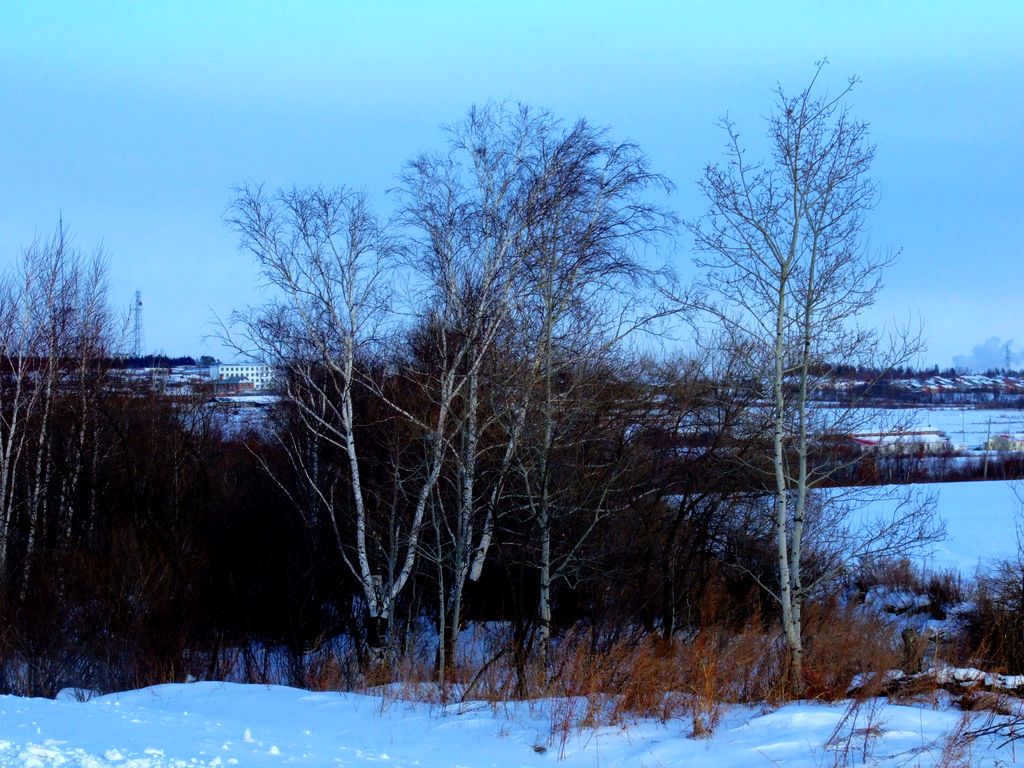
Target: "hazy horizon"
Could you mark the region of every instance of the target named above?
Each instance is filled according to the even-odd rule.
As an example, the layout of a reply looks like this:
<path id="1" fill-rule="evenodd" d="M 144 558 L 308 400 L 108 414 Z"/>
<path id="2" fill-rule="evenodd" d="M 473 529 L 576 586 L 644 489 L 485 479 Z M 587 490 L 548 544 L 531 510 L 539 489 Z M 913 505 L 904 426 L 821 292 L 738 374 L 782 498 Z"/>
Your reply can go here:
<path id="1" fill-rule="evenodd" d="M 930 347 L 923 365 L 1002 363 L 1008 341 L 1014 364 L 1023 361 L 1024 322 L 1020 314 L 1019 178 L 1024 170 L 1024 49 L 1019 42 L 1024 5 L 1008 2 L 961 6 L 950 3 L 861 3 L 850 7 L 724 3 L 713 5 L 596 3 L 346 3 L 118 5 L 68 2 L 4 6 L 0 11 L 0 93 L 8 111 L 0 126 L 0 247 L 8 266 L 35 235 L 47 236 L 62 217 L 83 249 L 102 243 L 110 259 L 111 303 L 126 310 L 136 289 L 143 291 L 146 348 L 171 354 L 224 354 L 202 338 L 212 318 L 258 300 L 256 271 L 221 220 L 235 187 L 251 182 L 277 187 L 344 184 L 366 190 L 380 211 L 391 205 L 386 194 L 406 160 L 445 141 L 439 126 L 458 120 L 471 104 L 510 98 L 546 108 L 568 122 L 580 117 L 610 128 L 613 137 L 636 142 L 678 189 L 668 203 L 685 218 L 704 211 L 695 183 L 704 164 L 722 159 L 723 139 L 714 124 L 726 112 L 755 144 L 778 82 L 791 91 L 805 86 L 819 58 L 830 58 L 825 78 L 834 90 L 852 74 L 862 79 L 850 100 L 854 115 L 869 122 L 877 153 L 872 175 L 880 187 L 879 203 L 868 219 L 868 246 L 901 253 L 867 322 L 923 320 Z M 685 278 L 694 275 L 690 238 L 683 233 L 669 258 Z"/>

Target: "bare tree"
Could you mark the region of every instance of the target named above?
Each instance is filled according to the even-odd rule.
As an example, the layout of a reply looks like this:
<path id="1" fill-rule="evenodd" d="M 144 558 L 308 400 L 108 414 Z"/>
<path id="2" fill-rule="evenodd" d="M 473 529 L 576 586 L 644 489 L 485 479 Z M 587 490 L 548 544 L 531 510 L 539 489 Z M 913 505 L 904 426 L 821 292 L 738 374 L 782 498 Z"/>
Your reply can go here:
<path id="1" fill-rule="evenodd" d="M 567 573 L 581 542 L 575 540 L 558 557 L 553 550 L 553 536 L 559 517 L 571 511 L 560 507 L 554 457 L 565 436 L 561 429 L 573 419 L 573 384 L 608 361 L 609 353 L 637 330 L 651 327 L 662 311 L 651 303 L 653 285 L 670 277 L 645 265 L 638 255 L 639 247 L 672 230 L 673 218 L 649 200 L 651 191 L 671 189 L 668 180 L 650 170 L 647 159 L 634 144 L 612 142 L 605 131 L 580 120 L 569 128 L 550 132 L 544 145 L 542 182 L 546 185 L 544 215 L 530 228 L 530 256 L 517 317 L 519 352 L 529 362 L 521 412 L 534 414 L 529 441 L 521 441 L 514 454 L 521 501 L 535 527 L 538 546 L 540 653 L 547 660 L 552 624 L 552 584 Z M 595 520 L 610 512 L 599 493 L 588 511 Z M 582 528 L 584 538 L 593 525 Z"/>
<path id="2" fill-rule="evenodd" d="M 227 216 L 228 224 L 239 234 L 243 248 L 253 255 L 275 296 L 267 305 L 233 318 L 244 331 L 246 350 L 280 369 L 280 383 L 301 427 L 300 431 L 278 436 L 312 501 L 296 505 L 313 519 L 319 509 L 335 540 L 339 554 L 361 589 L 368 616 L 368 645 L 379 656 L 385 645 L 396 598 L 411 574 L 419 528 L 435 474 L 427 475 L 404 542 L 389 542 L 403 552 L 397 572 L 372 560 L 371 527 L 357 439 L 354 390 L 357 385 L 359 355 L 373 343 L 388 300 L 385 271 L 395 251 L 381 223 L 369 210 L 365 197 L 342 188 L 281 191 L 269 196 L 260 188 L 241 189 Z M 340 468 L 321 461 L 321 448 L 333 448 L 344 457 L 344 483 Z M 348 526 L 344 516 L 352 510 L 352 540 L 347 539 Z M 349 498 L 338 497 L 347 486 Z"/>
<path id="3" fill-rule="evenodd" d="M 722 549 L 722 541 L 735 529 L 733 509 L 758 490 L 758 478 L 752 478 L 745 459 L 756 450 L 755 444 L 742 438 L 746 422 L 756 408 L 756 395 L 741 383 L 747 370 L 746 349 L 732 345 L 717 335 L 691 353 L 661 362 L 651 373 L 652 392 L 657 393 L 657 416 L 652 425 L 661 441 L 651 471 L 658 495 L 651 502 L 660 523 L 659 548 L 650 554 L 660 568 L 661 591 L 660 630 L 669 639 L 681 626 L 694 624 L 695 611 L 712 575 L 710 569 Z"/>
<path id="4" fill-rule="evenodd" d="M 96 405 L 103 388 L 103 369 L 112 338 L 110 313 L 107 307 L 105 265 L 100 251 L 87 258 L 75 245 L 62 222 L 49 240 L 37 240 L 24 251 L 16 272 L 0 282 L 0 523 L 0 573 L 16 582 L 23 597 L 30 578 L 34 552 L 42 536 L 49 534 L 53 542 L 67 541 L 82 520 L 86 529 L 95 510 L 95 494 L 89 495 L 82 510 L 78 489 L 98 453 Z"/>
<path id="5" fill-rule="evenodd" d="M 501 497 L 512 475 L 532 489 L 522 498 L 547 499 L 534 507 L 541 540 L 541 619 L 545 641 L 550 629 L 550 473 L 534 461 L 553 450 L 559 403 L 556 381 L 562 371 L 580 371 L 652 318 L 640 297 L 656 274 L 643 266 L 633 249 L 670 226 L 670 218 L 642 198 L 650 187 L 667 186 L 633 144 L 614 144 L 583 120 L 566 130 L 548 114 L 526 106 L 492 105 L 470 111 L 465 120 L 450 128 L 448 150 L 416 157 L 401 176 L 400 246 L 366 210 L 365 200 L 344 190 L 279 193 L 268 198 L 260 189 L 241 191 L 227 218 L 280 298 L 239 319 L 256 354 L 286 370 L 283 382 L 303 428 L 286 447 L 296 472 L 315 495 L 300 505 L 329 519 L 340 553 L 364 593 L 375 640 L 382 642 L 399 594 L 413 573 L 426 521 L 438 524 L 431 556 L 444 583 L 442 657 L 453 658 L 466 582 L 479 577 L 494 537 Z M 416 451 L 393 451 L 394 491 L 389 510 L 372 514 L 361 472 L 363 451 L 358 445 L 355 387 L 383 403 L 405 424 Z M 385 322 L 397 333 L 402 315 L 388 311 L 381 294 L 388 285 L 380 264 L 399 258 L 411 289 L 405 350 L 382 356 L 376 369 L 359 356 L 374 346 L 373 324 Z M 495 364 L 497 339 L 516 345 L 504 352 L 520 375 L 512 397 L 482 422 L 481 393 L 489 386 L 483 366 Z M 539 453 L 521 448 L 531 408 L 546 413 L 547 430 Z M 485 489 L 480 484 L 480 456 L 501 455 Z M 355 526 L 350 540 L 339 522 L 350 503 Z M 344 476 L 320 447 L 347 457 Z M 370 546 L 373 530 L 388 530 L 384 546 Z M 337 497 L 341 485 L 350 488 L 347 501 Z M 448 461 L 455 477 L 441 481 Z M 407 509 L 397 514 L 396 499 L 403 499 Z M 494 442 L 482 445 L 486 427 Z M 379 514 L 393 522 L 378 526 Z"/>
<path id="6" fill-rule="evenodd" d="M 862 244 L 863 218 L 875 203 L 876 190 L 868 175 L 874 155 L 866 124 L 850 116 L 845 100 L 857 82 L 853 79 L 835 96 L 819 94 L 820 64 L 809 85 L 793 97 L 778 88 L 775 107 L 768 118 L 769 156 L 758 164 L 748 160 L 736 126 L 726 118 L 721 124 L 728 138 L 726 166 L 708 165 L 700 184 L 710 206 L 706 216 L 691 224 L 711 295 L 719 298 L 713 312 L 735 337 L 753 345 L 755 363 L 763 364 L 764 398 L 770 405 L 771 473 L 774 485 L 773 516 L 779 579 L 774 592 L 780 604 L 793 691 L 800 694 L 802 661 L 801 608 L 809 590 L 802 573 L 810 489 L 826 480 L 835 467 L 830 459 L 814 465 L 815 436 L 848 430 L 856 409 L 846 408 L 842 419 L 822 409 L 812 410 L 810 399 L 818 379 L 827 378 L 834 364 L 866 361 L 883 370 L 904 362 L 918 353 L 920 341 L 911 334 L 896 334 L 893 346 L 876 331 L 858 326 L 858 316 L 872 303 L 881 287 L 880 276 L 893 257 L 875 255 Z M 910 516 L 905 525 L 887 529 L 888 539 L 908 546 L 931 538 L 927 517 Z"/>
<path id="7" fill-rule="evenodd" d="M 416 305 L 426 313 L 433 357 L 444 362 L 433 376 L 419 377 L 432 391 L 426 395 L 439 403 L 447 399 L 455 409 L 450 452 L 456 466 L 453 515 L 433 515 L 438 545 L 434 555 L 439 582 L 445 582 L 439 613 L 442 625 L 439 663 L 442 674 L 454 658 L 466 583 L 479 578 L 493 538 L 500 491 L 519 434 L 522 414 L 513 403 L 503 404 L 501 410 L 513 409 L 512 425 L 503 439 L 501 467 L 484 495 L 479 492 L 479 455 L 497 446 L 480 444 L 485 427 L 480 400 L 484 377 L 495 369 L 483 370 L 487 360 L 494 362 L 494 344 L 506 331 L 520 296 L 531 230 L 545 213 L 548 167 L 543 163 L 542 150 L 555 122 L 548 113 L 525 106 L 493 103 L 471 108 L 464 120 L 448 128 L 448 151 L 421 155 L 410 162 L 402 176 L 403 217 L 411 237 L 407 263 L 416 279 Z"/>
<path id="8" fill-rule="evenodd" d="M 296 499 L 310 519 L 325 518 L 342 558 L 360 586 L 368 611 L 368 644 L 377 658 L 386 646 L 398 596 L 413 573 L 417 558 L 428 511 L 448 456 L 456 455 L 459 480 L 452 554 L 455 563 L 446 607 L 454 633 L 460 622 L 461 593 L 473 561 L 486 555 L 486 542 L 477 542 L 474 482 L 479 429 L 477 419 L 480 366 L 507 314 L 530 191 L 523 157 L 537 119 L 525 110 L 512 117 L 485 111 L 472 111 L 466 123 L 451 130 L 452 146 L 449 154 L 421 156 L 412 162 L 403 177 L 403 216 L 409 238 L 400 246 L 369 213 L 364 197 L 342 190 L 287 191 L 268 198 L 259 190 L 242 190 L 228 219 L 281 298 L 238 319 L 257 354 L 283 369 L 282 384 L 298 418 L 300 429 L 278 433 L 310 498 Z M 391 494 L 370 493 L 363 476 L 365 447 L 358 444 L 357 390 L 383 404 L 404 426 L 405 443 L 423 448 L 417 453 L 395 443 L 390 449 Z M 407 339 L 420 349 L 383 355 L 377 330 L 385 323 L 396 333 L 401 321 L 389 309 L 387 267 L 401 257 L 415 289 L 413 314 L 419 324 L 408 330 Z M 344 474 L 329 455 L 334 450 L 346 458 Z M 447 636 L 443 648 L 452 648 L 454 635 Z M 349 499 L 337 496 L 345 486 Z"/>

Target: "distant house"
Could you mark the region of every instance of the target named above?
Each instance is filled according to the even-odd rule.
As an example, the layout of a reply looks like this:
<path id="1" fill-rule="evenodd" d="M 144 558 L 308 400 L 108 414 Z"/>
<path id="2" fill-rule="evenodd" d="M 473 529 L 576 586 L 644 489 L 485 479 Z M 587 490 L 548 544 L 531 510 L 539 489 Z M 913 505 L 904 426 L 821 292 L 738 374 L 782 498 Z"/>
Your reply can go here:
<path id="1" fill-rule="evenodd" d="M 1024 434 L 998 434 L 989 438 L 985 446 L 987 450 L 1020 452 L 1024 451 Z"/>
<path id="2" fill-rule="evenodd" d="M 216 396 L 233 395 L 239 395 L 253 392 L 256 388 L 255 384 L 248 379 L 241 376 L 231 376 L 220 378 L 211 378 L 211 383 L 213 387 L 213 391 Z"/>
<path id="3" fill-rule="evenodd" d="M 952 448 L 951 442 L 944 432 L 937 430 L 897 430 L 885 432 L 870 432 L 849 434 L 849 440 L 857 447 L 866 452 L 873 452 L 887 454 L 910 455 L 941 454 L 949 452 Z"/>
<path id="4" fill-rule="evenodd" d="M 210 379 L 216 388 L 218 382 L 239 378 L 252 383 L 251 389 L 260 391 L 269 389 L 272 385 L 274 378 L 274 369 L 269 365 L 258 363 L 218 363 L 210 366 Z"/>

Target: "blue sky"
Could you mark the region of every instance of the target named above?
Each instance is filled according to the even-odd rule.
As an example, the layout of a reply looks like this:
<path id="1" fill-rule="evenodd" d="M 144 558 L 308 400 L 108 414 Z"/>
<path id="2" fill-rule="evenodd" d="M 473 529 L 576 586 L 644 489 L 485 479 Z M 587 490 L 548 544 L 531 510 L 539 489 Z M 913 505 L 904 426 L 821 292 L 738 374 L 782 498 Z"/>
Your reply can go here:
<path id="1" fill-rule="evenodd" d="M 547 108 L 568 121 L 580 116 L 610 127 L 615 137 L 636 141 L 678 188 L 669 203 L 686 218 L 703 211 L 694 185 L 704 163 L 721 157 L 722 138 L 713 125 L 726 111 L 754 142 L 760 135 L 776 82 L 796 91 L 809 79 L 815 61 L 828 55 L 827 80 L 837 85 L 854 73 L 863 80 L 851 99 L 855 114 L 869 122 L 878 148 L 873 175 L 881 187 L 880 203 L 869 219 L 871 247 L 903 250 L 870 321 L 923 317 L 930 344 L 925 362 L 946 366 L 995 335 L 1024 349 L 1022 221 L 1024 161 L 1024 4 L 1020 2 L 789 2 L 592 2 L 177 2 L 173 3 L 9 2 L 0 7 L 0 257 L 7 264 L 35 234 L 51 231 L 61 214 L 84 248 L 102 242 L 110 258 L 112 299 L 126 308 L 136 287 L 142 291 L 147 345 L 173 354 L 219 352 L 202 340 L 212 316 L 258 300 L 255 271 L 221 221 L 235 186 L 254 181 L 277 185 L 345 184 L 365 189 L 386 210 L 388 190 L 405 159 L 441 144 L 439 125 L 457 120 L 470 104 L 507 97 Z M 683 235 L 672 258 L 682 273 L 692 274 L 689 239 Z"/>

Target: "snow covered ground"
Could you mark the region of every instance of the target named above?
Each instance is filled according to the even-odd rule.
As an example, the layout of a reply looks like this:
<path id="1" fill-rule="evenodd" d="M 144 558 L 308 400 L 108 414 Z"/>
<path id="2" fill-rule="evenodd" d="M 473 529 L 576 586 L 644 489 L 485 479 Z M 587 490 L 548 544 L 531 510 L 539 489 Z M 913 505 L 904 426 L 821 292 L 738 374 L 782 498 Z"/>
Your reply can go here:
<path id="1" fill-rule="evenodd" d="M 994 560 L 1008 559 L 1017 557 L 1017 526 L 1024 521 L 1024 481 L 977 481 L 973 482 L 939 483 L 893 487 L 897 496 L 908 491 L 912 491 L 935 496 L 937 514 L 945 521 L 948 539 L 938 544 L 931 555 L 923 559 L 925 565 L 937 569 L 955 568 L 967 576 L 973 575 L 979 566 Z M 897 502 L 893 499 L 881 498 L 868 503 L 863 513 L 867 517 L 891 515 Z"/>
<path id="2" fill-rule="evenodd" d="M 956 727 L 961 714 L 950 709 L 868 702 L 850 717 L 844 706 L 807 703 L 790 704 L 775 710 L 733 707 L 713 736 L 704 740 L 688 738 L 686 721 L 643 721 L 620 727 L 580 730 L 561 743 L 551 737 L 551 702 L 492 707 L 477 703 L 443 708 L 352 694 L 312 693 L 288 688 L 209 683 L 168 685 L 102 697 L 86 702 L 0 697 L 0 765 L 36 768 L 55 766 L 146 768 L 205 766 L 360 766 L 500 768 L 552 765 L 662 768 L 668 766 L 795 766 L 799 768 L 865 764 L 883 766 L 933 766 L 939 761 L 946 736 Z M 972 745 L 969 766 L 1009 765 L 1017 755 L 1013 744 L 1000 748 L 988 738 Z"/>
<path id="3" fill-rule="evenodd" d="M 1024 409 L 981 409 L 970 407 L 915 407 L 911 408 L 874 409 L 868 408 L 850 412 L 821 407 L 820 413 L 827 430 L 832 430 L 836 424 L 843 424 L 854 432 L 887 432 L 893 430 L 939 430 L 945 433 L 955 448 L 977 449 L 983 447 L 991 436 L 1006 433 L 1024 433 Z"/>
<path id="4" fill-rule="evenodd" d="M 1024 483 L 1008 481 L 987 481 L 936 484 L 930 487 L 937 495 L 937 512 L 946 522 L 949 539 L 937 546 L 928 564 L 938 567 L 952 567 L 971 575 L 979 564 L 990 560 L 1015 558 L 1018 552 L 1017 529 L 1024 511 Z"/>

